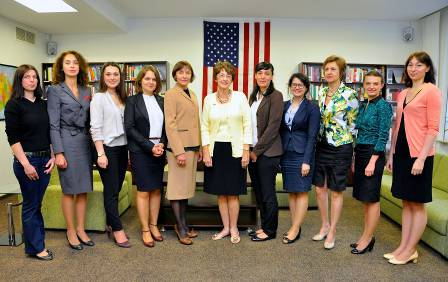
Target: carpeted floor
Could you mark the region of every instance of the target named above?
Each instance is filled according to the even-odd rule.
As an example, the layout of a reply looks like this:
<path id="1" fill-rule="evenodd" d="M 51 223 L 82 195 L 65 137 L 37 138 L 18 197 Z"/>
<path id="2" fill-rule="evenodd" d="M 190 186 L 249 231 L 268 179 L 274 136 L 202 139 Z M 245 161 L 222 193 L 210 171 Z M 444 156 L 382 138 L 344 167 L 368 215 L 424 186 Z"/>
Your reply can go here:
<path id="1" fill-rule="evenodd" d="M 242 229 L 242 241 L 236 245 L 232 245 L 228 238 L 220 241 L 211 241 L 212 230 L 202 230 L 192 246 L 184 246 L 179 244 L 172 230 L 164 232 L 165 241 L 157 244 L 153 249 L 145 248 L 140 241 L 139 226 L 135 206 L 131 207 L 122 217 L 125 229 L 131 237 L 132 249 L 116 248 L 104 233 L 90 233 L 91 238 L 96 242 L 96 246 L 82 251 L 74 251 L 68 248 L 64 231 L 46 231 L 47 247 L 54 251 L 55 259 L 48 263 L 25 257 L 22 247 L 0 247 L 0 281 L 192 281 L 332 281 L 448 281 L 448 261 L 422 242 L 418 249 L 420 257 L 418 263 L 401 266 L 390 265 L 381 257 L 383 253 L 393 250 L 400 238 L 400 227 L 383 216 L 376 232 L 377 242 L 372 253 L 361 255 L 351 255 L 349 244 L 356 240 L 362 229 L 362 206 L 351 198 L 351 189 L 345 193 L 344 211 L 338 228 L 336 247 L 330 251 L 324 250 L 322 242 L 314 242 L 310 239 L 319 229 L 319 213 L 316 209 L 309 211 L 302 229 L 302 238 L 292 245 L 283 245 L 280 239 L 257 243 L 251 242 Z M 283 209 L 280 213 L 279 235 L 287 230 L 289 223 L 289 212 Z M 4 203 L 14 198 L 0 199 L 0 232 L 5 232 L 6 218 Z"/>

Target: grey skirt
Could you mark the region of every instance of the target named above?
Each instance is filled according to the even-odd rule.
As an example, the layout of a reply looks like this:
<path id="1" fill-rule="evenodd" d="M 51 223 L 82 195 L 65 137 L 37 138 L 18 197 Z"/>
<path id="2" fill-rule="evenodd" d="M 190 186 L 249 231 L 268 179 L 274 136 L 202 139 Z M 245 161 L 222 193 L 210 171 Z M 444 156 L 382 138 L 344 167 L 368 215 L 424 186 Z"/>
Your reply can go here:
<path id="1" fill-rule="evenodd" d="M 91 155 L 90 136 L 83 133 L 80 133 L 76 135 L 72 135 L 66 131 L 62 131 L 62 140 L 64 151 L 64 156 L 67 162 L 67 169 L 58 169 L 60 181 L 63 193 L 69 195 L 74 195 L 93 191 L 92 174 L 92 162 Z"/>

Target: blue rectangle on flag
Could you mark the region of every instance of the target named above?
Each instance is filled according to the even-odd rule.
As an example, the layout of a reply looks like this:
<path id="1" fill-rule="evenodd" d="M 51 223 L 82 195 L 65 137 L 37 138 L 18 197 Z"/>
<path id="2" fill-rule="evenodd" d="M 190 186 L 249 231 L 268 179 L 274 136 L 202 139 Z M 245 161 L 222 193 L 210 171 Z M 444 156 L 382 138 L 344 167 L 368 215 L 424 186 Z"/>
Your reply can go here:
<path id="1" fill-rule="evenodd" d="M 218 61 L 228 61 L 238 68 L 238 55 L 239 33 L 239 23 L 232 23 L 210 22 L 204 21 L 204 66 L 211 67 Z"/>

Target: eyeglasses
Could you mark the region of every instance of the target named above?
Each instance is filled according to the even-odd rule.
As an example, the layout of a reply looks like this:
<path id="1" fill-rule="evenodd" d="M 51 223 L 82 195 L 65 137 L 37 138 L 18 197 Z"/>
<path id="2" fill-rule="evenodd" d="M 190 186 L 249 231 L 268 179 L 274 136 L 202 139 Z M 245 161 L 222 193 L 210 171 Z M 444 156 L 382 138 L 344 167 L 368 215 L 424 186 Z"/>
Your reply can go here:
<path id="1" fill-rule="evenodd" d="M 232 76 L 227 74 L 226 74 L 221 73 L 217 75 L 217 78 L 222 79 L 226 78 L 227 79 L 232 79 Z"/>
<path id="2" fill-rule="evenodd" d="M 296 88 L 303 89 L 306 87 L 302 84 L 300 84 L 292 83 L 291 86 L 291 88 Z"/>

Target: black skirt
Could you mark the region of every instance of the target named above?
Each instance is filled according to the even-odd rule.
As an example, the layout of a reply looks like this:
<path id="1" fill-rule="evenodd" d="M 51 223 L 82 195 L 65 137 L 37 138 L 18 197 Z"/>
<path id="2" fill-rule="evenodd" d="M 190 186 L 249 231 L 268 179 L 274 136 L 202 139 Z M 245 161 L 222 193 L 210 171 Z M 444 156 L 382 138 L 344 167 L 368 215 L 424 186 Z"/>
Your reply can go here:
<path id="1" fill-rule="evenodd" d="M 355 148 L 355 168 L 353 182 L 353 197 L 358 200 L 364 202 L 379 202 L 380 196 L 381 182 L 385 164 L 385 158 L 384 154 L 380 155 L 375 164 L 375 167 L 373 175 L 369 177 L 365 175 L 365 169 L 369 162 L 373 153 L 375 145 L 357 144 Z"/>
<path id="2" fill-rule="evenodd" d="M 246 184 L 247 178 L 247 174 L 246 169 L 243 169 L 241 165 L 241 158 L 234 158 L 232 155 L 232 148 L 230 142 L 215 142 L 214 147 L 212 161 L 212 167 L 204 167 L 204 192 L 215 195 L 238 195 L 247 194 L 247 188 Z"/>
<path id="3" fill-rule="evenodd" d="M 145 153 L 134 153 L 130 152 L 130 158 L 133 175 L 135 180 L 138 191 L 143 192 L 148 192 L 163 188 L 163 175 L 165 163 L 165 155 L 159 157 L 155 157 L 149 154 Z"/>
<path id="4" fill-rule="evenodd" d="M 425 161 L 423 170 L 420 175 L 412 175 L 411 171 L 416 158 L 411 158 L 404 127 L 405 126 L 404 119 L 404 113 L 401 120 L 401 121 L 394 153 L 393 158 L 393 178 L 391 190 L 393 196 L 399 199 L 413 202 L 424 203 L 432 202 L 432 183 L 433 161 L 433 156 L 428 156 Z"/>
<path id="5" fill-rule="evenodd" d="M 315 168 L 313 179 L 313 185 L 320 187 L 324 187 L 326 181 L 327 188 L 333 191 L 345 191 L 347 184 L 347 177 L 351 164 L 353 153 L 353 148 L 352 143 L 342 145 L 338 147 L 328 144 L 325 139 L 319 142 L 316 147 Z"/>

